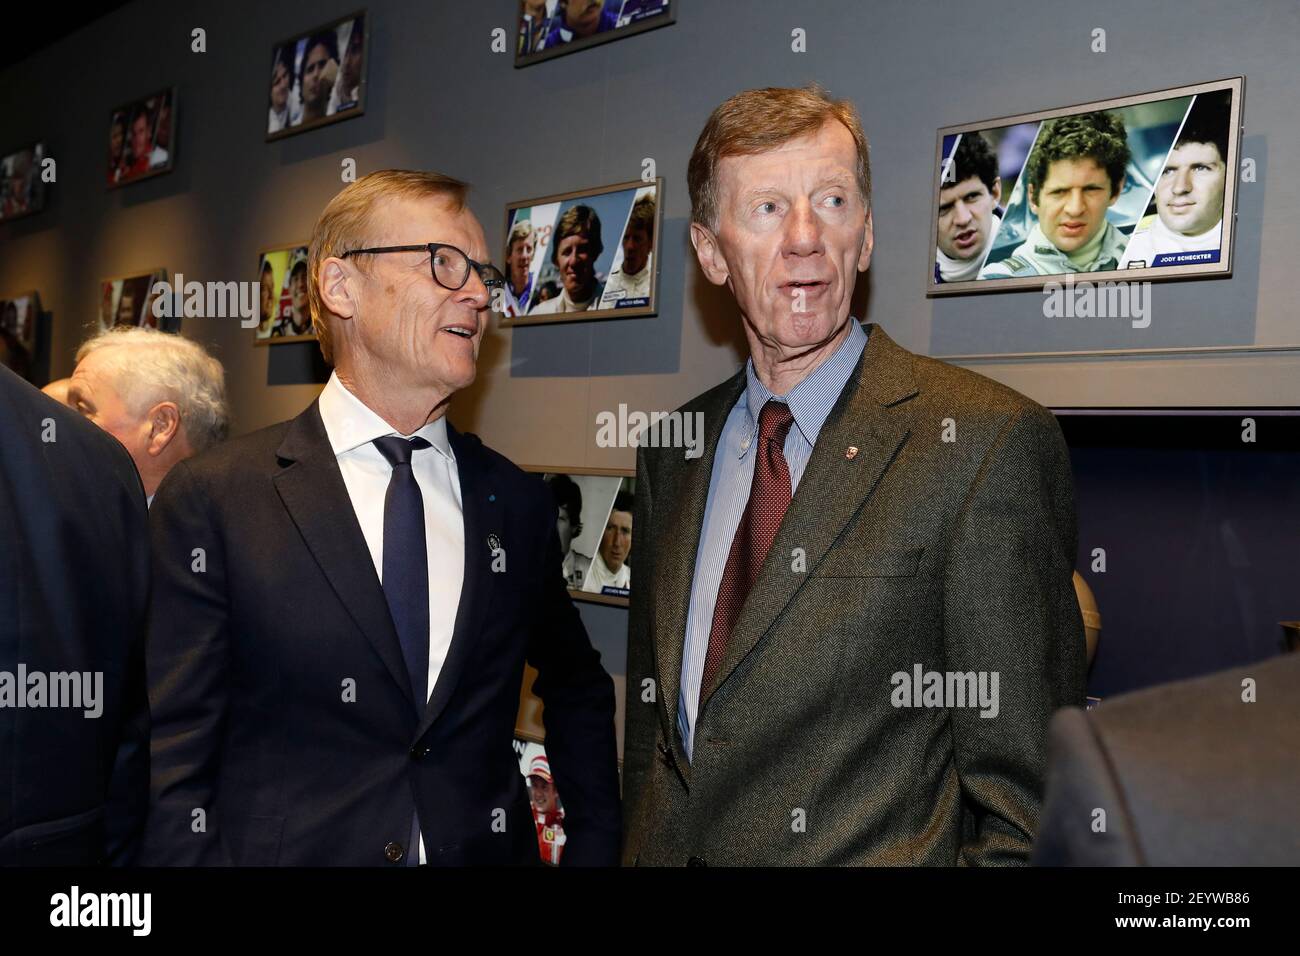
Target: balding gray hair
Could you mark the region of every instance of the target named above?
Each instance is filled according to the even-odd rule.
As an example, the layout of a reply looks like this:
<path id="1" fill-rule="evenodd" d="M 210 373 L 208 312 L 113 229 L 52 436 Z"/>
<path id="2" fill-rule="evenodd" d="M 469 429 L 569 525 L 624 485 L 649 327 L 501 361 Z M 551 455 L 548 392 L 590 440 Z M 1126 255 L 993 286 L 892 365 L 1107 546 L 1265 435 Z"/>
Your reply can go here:
<path id="1" fill-rule="evenodd" d="M 102 352 L 101 358 L 116 390 L 131 414 L 141 418 L 158 402 L 171 401 L 177 405 L 181 424 L 191 446 L 197 454 L 225 439 L 229 426 L 229 415 L 225 392 L 223 366 L 199 344 L 178 335 L 147 328 L 118 327 L 96 335 L 81 345 L 75 358 L 78 363 L 91 353 Z"/>

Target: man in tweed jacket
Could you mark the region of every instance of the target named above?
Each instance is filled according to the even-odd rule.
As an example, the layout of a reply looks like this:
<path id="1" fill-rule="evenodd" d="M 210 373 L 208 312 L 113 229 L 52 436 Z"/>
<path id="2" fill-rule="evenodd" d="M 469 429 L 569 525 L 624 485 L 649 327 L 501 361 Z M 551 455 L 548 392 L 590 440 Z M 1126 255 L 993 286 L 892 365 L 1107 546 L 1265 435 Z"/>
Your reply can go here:
<path id="1" fill-rule="evenodd" d="M 814 89 L 742 92 L 714 111 L 691 158 L 692 238 L 705 277 L 733 290 L 752 354 L 743 370 L 682 408 L 704 416 L 704 454 L 691 458 L 660 434 L 640 444 L 636 490 L 637 586 L 631 600 L 624 793 L 625 865 L 861 864 L 991 865 L 1027 863 L 1042 803 L 1048 719 L 1059 706 L 1084 702 L 1085 643 L 1071 578 L 1077 534 L 1068 454 L 1052 414 L 1022 395 L 976 374 L 905 351 L 874 324 L 863 327 L 848 311 L 856 275 L 869 266 L 872 244 L 868 147 L 854 107 Z"/>

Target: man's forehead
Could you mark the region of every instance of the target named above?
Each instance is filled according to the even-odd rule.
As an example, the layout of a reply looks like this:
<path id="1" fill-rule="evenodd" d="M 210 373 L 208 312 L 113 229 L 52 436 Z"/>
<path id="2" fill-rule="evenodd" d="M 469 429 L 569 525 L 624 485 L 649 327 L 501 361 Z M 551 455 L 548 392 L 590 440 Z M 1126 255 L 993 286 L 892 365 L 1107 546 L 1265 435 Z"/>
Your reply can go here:
<path id="1" fill-rule="evenodd" d="M 375 219 L 386 243 L 401 244 L 428 242 L 450 242 L 459 246 L 474 258 L 480 258 L 486 253 L 483 228 L 467 205 L 457 210 L 453 202 L 442 196 L 427 196 L 415 197 L 397 196 L 382 200 L 380 208 L 376 210 Z"/>
<path id="2" fill-rule="evenodd" d="M 1045 185 L 1057 180 L 1070 180 L 1102 178 L 1109 182 L 1109 175 L 1105 169 L 1095 158 L 1088 156 L 1080 156 L 1060 159 L 1052 161 L 1049 165 L 1044 182 Z"/>
<path id="3" fill-rule="evenodd" d="M 801 181 L 815 180 L 856 182 L 857 152 L 853 136 L 845 126 L 837 121 L 829 121 L 816 131 L 793 138 L 763 152 L 725 155 L 718 162 L 719 183 L 740 190 L 794 178 Z"/>
<path id="4" fill-rule="evenodd" d="M 1176 160 L 1187 162 L 1222 162 L 1217 145 L 1212 142 L 1187 142 L 1175 146 L 1169 157 L 1168 165 L 1174 165 Z"/>
<path id="5" fill-rule="evenodd" d="M 986 188 L 982 180 L 975 174 L 954 184 L 945 185 L 941 189 L 941 201 L 946 197 L 955 197 L 974 191 L 982 190 Z"/>

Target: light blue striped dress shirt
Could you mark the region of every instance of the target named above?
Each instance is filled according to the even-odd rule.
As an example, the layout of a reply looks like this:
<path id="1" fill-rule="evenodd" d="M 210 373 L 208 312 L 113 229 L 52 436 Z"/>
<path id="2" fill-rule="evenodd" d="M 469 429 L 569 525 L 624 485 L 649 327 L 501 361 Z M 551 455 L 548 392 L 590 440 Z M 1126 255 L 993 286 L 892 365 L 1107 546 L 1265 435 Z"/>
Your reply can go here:
<path id="1" fill-rule="evenodd" d="M 693 756 L 693 732 L 698 708 L 700 687 L 718 591 L 733 539 L 749 499 L 754 467 L 754 455 L 748 454 L 757 430 L 758 415 L 766 402 L 772 398 L 788 403 L 795 421 L 782 447 L 790 472 L 792 490 L 795 494 L 819 433 L 863 352 L 868 336 L 857 319 L 850 319 L 851 328 L 843 344 L 784 397 L 776 396 L 756 378 L 752 358 L 746 365 L 747 387 L 731 411 L 721 433 L 712 472 L 695 567 L 683 652 L 677 723 L 688 761 Z"/>

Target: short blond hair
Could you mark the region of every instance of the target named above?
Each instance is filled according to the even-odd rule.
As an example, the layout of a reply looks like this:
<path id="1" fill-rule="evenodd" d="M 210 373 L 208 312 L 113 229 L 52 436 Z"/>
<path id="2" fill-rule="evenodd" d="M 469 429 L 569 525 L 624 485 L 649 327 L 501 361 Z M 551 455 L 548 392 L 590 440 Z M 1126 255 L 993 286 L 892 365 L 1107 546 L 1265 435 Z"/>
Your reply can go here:
<path id="1" fill-rule="evenodd" d="M 856 177 L 863 202 L 869 209 L 871 190 L 869 145 L 856 109 L 849 100 L 835 100 L 817 84 L 801 88 L 768 88 L 744 91 L 728 99 L 713 111 L 698 139 L 688 165 L 688 185 L 692 208 L 692 221 L 716 230 L 718 222 L 717 171 L 720 160 L 727 156 L 752 155 L 772 150 L 793 139 L 816 133 L 828 122 L 838 121 L 851 133 L 857 149 Z"/>
<path id="2" fill-rule="evenodd" d="M 390 198 L 444 198 L 458 212 L 464 210 L 469 186 L 460 180 L 433 171 L 387 169 L 371 173 L 348 185 L 333 197 L 318 219 L 313 231 L 308 253 L 308 288 L 312 322 L 325 360 L 333 364 L 333 343 L 327 315 L 320 296 L 319 273 L 323 260 L 372 244 L 366 238 L 374 228 L 373 213 L 381 201 Z M 364 268 L 363 257 L 356 260 L 359 268 Z"/>

